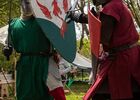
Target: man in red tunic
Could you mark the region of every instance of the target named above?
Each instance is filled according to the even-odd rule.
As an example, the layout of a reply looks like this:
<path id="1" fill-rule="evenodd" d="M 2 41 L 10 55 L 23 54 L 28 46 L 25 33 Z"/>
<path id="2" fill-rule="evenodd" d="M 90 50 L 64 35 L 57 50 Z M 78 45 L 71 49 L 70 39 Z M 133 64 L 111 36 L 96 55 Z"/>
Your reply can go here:
<path id="1" fill-rule="evenodd" d="M 94 5 L 102 5 L 103 7 L 102 11 L 100 13 L 100 19 L 102 24 L 101 27 L 101 43 L 103 46 L 104 51 L 109 53 L 109 55 L 100 65 L 99 70 L 96 81 L 95 82 L 87 92 L 88 93 L 84 96 L 84 100 L 89 100 L 92 96 L 94 100 L 106 100 L 106 98 L 113 100 L 139 100 L 140 98 L 137 93 L 140 93 L 140 60 L 140 46 L 136 45 L 139 38 L 139 36 L 136 30 L 133 20 L 133 18 L 129 10 L 126 6 L 122 0 L 93 0 Z M 87 17 L 83 14 L 71 14 L 71 18 L 72 20 L 76 20 L 78 22 L 87 22 Z M 105 98 L 102 98 L 101 95 L 96 95 L 100 93 L 109 93 L 110 95 Z"/>

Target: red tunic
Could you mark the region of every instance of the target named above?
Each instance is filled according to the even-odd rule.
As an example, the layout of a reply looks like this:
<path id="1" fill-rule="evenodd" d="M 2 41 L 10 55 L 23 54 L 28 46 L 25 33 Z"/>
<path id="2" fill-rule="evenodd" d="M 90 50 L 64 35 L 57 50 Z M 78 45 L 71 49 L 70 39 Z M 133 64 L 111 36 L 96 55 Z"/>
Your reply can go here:
<path id="1" fill-rule="evenodd" d="M 131 98 L 133 97 L 132 93 L 131 82 L 131 77 L 133 77 L 137 82 L 140 86 L 140 46 L 136 46 L 131 48 L 117 53 L 116 55 L 116 59 L 112 61 L 107 58 L 101 65 L 101 71 L 97 74 L 99 74 L 95 83 L 88 91 L 86 95 L 84 96 L 84 100 L 90 99 L 88 97 L 95 94 L 98 89 L 98 87 L 102 86 L 103 79 L 104 80 L 107 76 L 109 85 L 109 90 L 111 94 L 111 99 L 114 100 L 129 98 Z M 117 47 L 122 45 L 135 43 L 138 39 L 139 37 L 134 25 L 132 16 L 130 12 L 122 0 L 112 0 L 112 1 L 105 5 L 102 11 L 103 14 L 109 15 L 113 17 L 117 20 L 117 23 L 112 34 L 111 41 L 111 42 L 108 48 L 110 48 Z"/>

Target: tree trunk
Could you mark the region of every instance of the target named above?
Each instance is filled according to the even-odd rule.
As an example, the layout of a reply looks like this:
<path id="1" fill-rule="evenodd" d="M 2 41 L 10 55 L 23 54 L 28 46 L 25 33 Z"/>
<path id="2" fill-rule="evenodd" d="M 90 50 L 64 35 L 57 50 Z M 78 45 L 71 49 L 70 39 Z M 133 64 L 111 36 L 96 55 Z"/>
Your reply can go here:
<path id="1" fill-rule="evenodd" d="M 139 12 L 140 8 L 139 0 L 125 0 L 127 4 L 133 15 L 138 26 L 139 28 L 140 26 L 140 10 Z"/>

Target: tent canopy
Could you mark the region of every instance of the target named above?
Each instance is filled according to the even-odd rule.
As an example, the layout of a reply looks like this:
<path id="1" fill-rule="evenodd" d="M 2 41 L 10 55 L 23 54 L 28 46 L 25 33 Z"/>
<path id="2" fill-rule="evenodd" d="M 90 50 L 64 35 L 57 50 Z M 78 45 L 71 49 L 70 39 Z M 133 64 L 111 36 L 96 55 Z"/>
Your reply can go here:
<path id="1" fill-rule="evenodd" d="M 5 26 L 1 28 L 0 29 L 0 42 L 1 44 L 5 44 L 5 40 L 6 40 L 8 33 L 8 25 Z"/>
<path id="2" fill-rule="evenodd" d="M 92 68 L 91 61 L 91 60 L 78 53 L 76 53 L 76 56 L 73 62 L 71 63 L 82 69 L 91 69 Z"/>

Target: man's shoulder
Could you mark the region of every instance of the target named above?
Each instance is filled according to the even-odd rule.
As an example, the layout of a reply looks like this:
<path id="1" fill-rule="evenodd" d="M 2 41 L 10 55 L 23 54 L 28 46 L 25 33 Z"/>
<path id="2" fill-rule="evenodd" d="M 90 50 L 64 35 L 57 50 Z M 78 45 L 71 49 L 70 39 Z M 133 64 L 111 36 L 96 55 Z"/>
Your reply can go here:
<path id="1" fill-rule="evenodd" d="M 9 21 L 11 22 L 9 22 L 11 27 L 15 25 L 15 23 L 20 19 L 18 18 L 14 18 Z"/>
<path id="2" fill-rule="evenodd" d="M 18 18 L 14 18 L 10 20 L 10 23 L 12 23 L 20 19 Z"/>
<path id="3" fill-rule="evenodd" d="M 114 8 L 120 8 L 123 4 L 124 3 L 120 0 L 116 1 L 117 0 L 113 0 L 111 1 L 103 7 L 106 8 L 111 8 L 109 9 Z"/>

